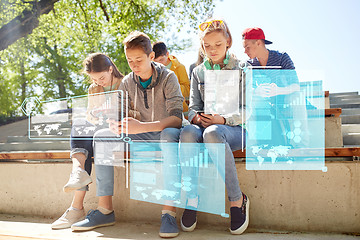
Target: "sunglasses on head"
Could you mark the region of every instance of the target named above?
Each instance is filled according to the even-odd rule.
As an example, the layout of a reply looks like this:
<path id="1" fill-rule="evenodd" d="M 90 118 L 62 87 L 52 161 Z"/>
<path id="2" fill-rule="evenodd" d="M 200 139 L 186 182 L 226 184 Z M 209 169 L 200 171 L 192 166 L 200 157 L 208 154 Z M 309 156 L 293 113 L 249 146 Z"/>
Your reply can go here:
<path id="1" fill-rule="evenodd" d="M 212 25 L 216 28 L 217 28 L 223 25 L 224 27 L 224 22 L 221 20 L 213 20 L 211 21 L 202 23 L 199 25 L 199 29 L 202 31 L 205 31 L 208 27 Z"/>

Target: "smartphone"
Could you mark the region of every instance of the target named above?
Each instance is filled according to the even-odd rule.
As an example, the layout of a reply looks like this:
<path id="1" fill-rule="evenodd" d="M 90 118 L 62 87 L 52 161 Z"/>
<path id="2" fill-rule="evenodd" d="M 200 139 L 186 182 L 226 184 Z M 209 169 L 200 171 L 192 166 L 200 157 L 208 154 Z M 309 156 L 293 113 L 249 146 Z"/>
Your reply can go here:
<path id="1" fill-rule="evenodd" d="M 200 116 L 205 118 L 208 119 L 210 119 L 203 114 L 205 114 L 203 110 L 200 110 L 195 112 L 200 115 Z"/>

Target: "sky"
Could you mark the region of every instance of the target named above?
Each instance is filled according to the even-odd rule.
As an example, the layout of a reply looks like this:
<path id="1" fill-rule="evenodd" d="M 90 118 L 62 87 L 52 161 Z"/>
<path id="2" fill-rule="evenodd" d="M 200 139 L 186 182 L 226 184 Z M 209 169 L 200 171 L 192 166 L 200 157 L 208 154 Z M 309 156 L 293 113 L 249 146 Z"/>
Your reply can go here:
<path id="1" fill-rule="evenodd" d="M 267 40 L 273 41 L 272 45 L 267 45 L 268 49 L 275 50 L 288 53 L 295 65 L 300 81 L 323 80 L 323 90 L 329 90 L 330 93 L 360 91 L 360 77 L 356 75 L 360 67 L 360 0 L 270 0 L 255 0 L 251 1 L 237 0 L 216 1 L 214 17 L 221 17 L 227 22 L 233 38 L 233 47 L 229 50 L 242 60 L 247 59 L 242 46 L 241 34 L 244 29 L 250 27 L 259 27 L 263 29 Z M 197 58 L 197 50 L 200 45 L 198 37 L 195 32 L 192 37 L 193 46 L 185 51 L 177 52 L 176 57 L 188 68 Z"/>

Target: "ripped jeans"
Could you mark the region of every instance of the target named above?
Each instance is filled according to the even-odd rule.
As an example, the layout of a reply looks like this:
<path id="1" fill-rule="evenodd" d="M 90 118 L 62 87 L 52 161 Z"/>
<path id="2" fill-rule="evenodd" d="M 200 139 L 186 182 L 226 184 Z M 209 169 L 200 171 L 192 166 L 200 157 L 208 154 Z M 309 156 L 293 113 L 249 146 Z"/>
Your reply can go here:
<path id="1" fill-rule="evenodd" d="M 232 152 L 238 150 L 242 149 L 242 134 L 247 132 L 240 126 L 235 126 L 219 125 L 215 124 L 205 128 L 195 125 L 191 125 L 184 127 L 181 133 L 180 138 L 180 143 L 206 143 L 225 143 L 225 162 L 224 160 L 225 170 L 224 168 L 225 176 L 225 183 L 228 193 L 228 197 L 229 201 L 236 201 L 241 199 L 242 193 L 240 188 L 235 164 L 234 157 Z M 192 192 L 188 193 L 190 198 L 196 196 L 196 192 Z M 210 157 L 212 151 L 209 149 Z M 198 179 L 193 179 L 194 183 Z M 224 166 L 219 166 L 223 168 Z M 245 146 L 245 140 L 244 143 Z"/>

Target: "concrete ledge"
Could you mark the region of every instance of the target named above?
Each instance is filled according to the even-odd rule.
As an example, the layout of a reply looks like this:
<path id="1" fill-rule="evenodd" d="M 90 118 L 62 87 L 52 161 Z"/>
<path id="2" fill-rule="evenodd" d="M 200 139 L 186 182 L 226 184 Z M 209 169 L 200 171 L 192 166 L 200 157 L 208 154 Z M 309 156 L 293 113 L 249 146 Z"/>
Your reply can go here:
<path id="1" fill-rule="evenodd" d="M 341 233 L 360 232 L 360 162 L 327 162 L 328 172 L 316 171 L 247 171 L 243 162 L 236 162 L 241 188 L 251 199 L 250 216 L 250 227 L 257 229 L 268 229 L 288 231 L 297 231 L 336 232 Z M 1 194 L 0 213 L 34 215 L 56 218 L 60 216 L 70 204 L 73 195 L 62 193 L 62 187 L 67 181 L 72 167 L 70 163 L 57 164 L 49 163 L 30 164 L 14 163 L 2 163 L 0 170 L 0 184 Z M 125 186 L 125 168 L 115 168 L 115 189 L 114 204 L 116 215 L 118 220 L 159 222 L 160 218 L 161 205 L 153 204 L 129 199 L 129 190 Z M 216 215 L 200 213 L 199 218 L 200 223 L 228 226 L 230 220 Z M 85 204 L 86 210 L 97 207 L 97 198 L 95 194 L 95 184 L 91 184 L 89 192 L 86 197 Z M 95 174 L 91 175 L 95 183 Z M 183 210 L 178 210 L 179 217 Z"/>
<path id="2" fill-rule="evenodd" d="M 329 94 L 331 98 L 332 97 L 340 97 L 352 95 L 357 95 L 360 93 L 356 92 L 340 92 L 336 93 L 331 93 Z"/>
<path id="3" fill-rule="evenodd" d="M 326 148 L 333 147 L 343 147 L 344 143 L 343 144 L 342 127 L 342 119 L 339 117 L 334 116 L 332 117 L 326 117 L 325 120 L 325 146 Z"/>

